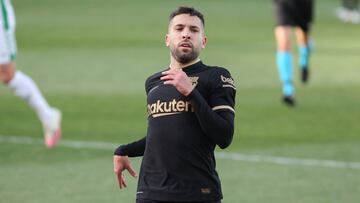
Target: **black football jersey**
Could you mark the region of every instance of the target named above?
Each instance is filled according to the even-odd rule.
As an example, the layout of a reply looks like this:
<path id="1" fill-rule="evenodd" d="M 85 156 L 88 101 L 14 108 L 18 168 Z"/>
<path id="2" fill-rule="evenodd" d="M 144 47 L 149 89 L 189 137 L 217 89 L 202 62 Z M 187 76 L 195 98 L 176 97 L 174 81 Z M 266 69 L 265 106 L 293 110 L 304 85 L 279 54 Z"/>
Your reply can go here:
<path id="1" fill-rule="evenodd" d="M 216 164 L 214 154 L 214 150 L 217 143 L 210 137 L 205 129 L 211 129 L 211 126 L 207 126 L 206 118 L 200 118 L 203 116 L 202 112 L 194 112 L 203 105 L 208 105 L 211 109 L 212 113 L 230 115 L 230 121 L 233 125 L 236 87 L 233 79 L 228 71 L 224 68 L 207 66 L 200 61 L 192 65 L 182 69 L 191 80 L 195 88 L 192 94 L 197 94 L 204 99 L 204 103 L 199 103 L 195 106 L 193 100 L 196 95 L 184 97 L 173 85 L 163 85 L 164 81 L 160 80 L 161 72 L 154 74 L 147 79 L 145 84 L 147 96 L 148 126 L 146 138 L 146 145 L 140 170 L 137 194 L 137 198 L 142 199 L 148 199 L 162 201 L 201 201 L 218 200 L 222 199 L 221 184 L 217 173 L 215 169 Z M 217 135 L 221 139 L 221 134 Z"/>

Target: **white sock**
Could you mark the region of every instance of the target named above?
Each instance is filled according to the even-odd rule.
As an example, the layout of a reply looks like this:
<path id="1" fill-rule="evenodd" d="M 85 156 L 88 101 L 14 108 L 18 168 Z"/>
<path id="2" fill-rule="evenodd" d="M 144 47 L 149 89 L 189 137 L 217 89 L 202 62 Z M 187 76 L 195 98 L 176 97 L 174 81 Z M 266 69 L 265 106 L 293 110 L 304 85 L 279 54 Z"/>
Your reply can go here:
<path id="1" fill-rule="evenodd" d="M 18 96 L 27 102 L 29 106 L 33 108 L 36 112 L 39 118 L 42 122 L 44 122 L 50 118 L 52 110 L 35 83 L 31 78 L 20 71 L 16 71 L 16 72 L 12 80 L 8 83 L 8 87 L 14 92 L 14 94 Z"/>

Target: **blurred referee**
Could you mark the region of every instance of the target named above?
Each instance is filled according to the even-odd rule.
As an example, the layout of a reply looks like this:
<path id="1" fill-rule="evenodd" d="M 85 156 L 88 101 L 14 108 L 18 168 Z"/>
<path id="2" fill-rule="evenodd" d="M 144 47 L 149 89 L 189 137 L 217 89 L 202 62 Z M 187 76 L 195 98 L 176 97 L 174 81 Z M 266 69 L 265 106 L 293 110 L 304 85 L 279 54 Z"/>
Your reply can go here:
<path id="1" fill-rule="evenodd" d="M 301 82 L 306 83 L 309 78 L 309 59 L 311 50 L 310 41 L 310 25 L 313 19 L 313 12 L 314 0 L 273 0 L 274 4 L 277 23 L 275 30 L 275 35 L 277 43 L 277 49 L 276 60 L 279 73 L 283 88 L 283 95 L 282 99 L 284 103 L 290 106 L 294 106 L 295 104 L 293 74 L 293 58 L 291 52 L 291 32 L 294 27 L 299 53 L 299 64 L 301 75 Z"/>
<path id="2" fill-rule="evenodd" d="M 180 203 L 184 202 L 213 203 L 220 203 L 222 198 L 221 184 L 215 168 L 216 164 L 214 154 L 216 145 L 223 149 L 229 146 L 233 138 L 235 110 L 234 111 L 236 87 L 230 74 L 225 68 L 205 65 L 199 58 L 200 51 L 205 48 L 207 41 L 204 31 L 205 24 L 203 15 L 198 11 L 189 7 L 180 7 L 170 15 L 168 31 L 165 40 L 166 45 L 170 50 L 170 66 L 162 71 L 154 74 L 147 79 L 145 85 L 147 97 L 148 127 L 146 136 L 138 141 L 125 145 L 119 146 L 115 151 L 113 159 L 114 163 L 114 171 L 117 177 L 120 188 L 127 187 L 123 171 L 127 170 L 133 177 L 137 176 L 131 165 L 128 157 L 143 156 L 138 182 L 136 203 Z"/>

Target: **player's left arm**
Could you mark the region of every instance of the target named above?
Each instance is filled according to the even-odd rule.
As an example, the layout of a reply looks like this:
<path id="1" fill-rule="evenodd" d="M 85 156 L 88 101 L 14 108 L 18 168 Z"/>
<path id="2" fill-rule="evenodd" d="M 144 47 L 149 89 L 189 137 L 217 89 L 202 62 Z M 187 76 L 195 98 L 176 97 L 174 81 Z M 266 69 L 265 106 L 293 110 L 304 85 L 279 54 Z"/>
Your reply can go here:
<path id="1" fill-rule="evenodd" d="M 211 85 L 211 89 L 209 101 L 206 101 L 199 91 L 191 85 L 191 81 L 183 71 L 178 69 L 175 69 L 163 72 L 163 77 L 160 79 L 164 80 L 164 84 L 169 84 L 174 86 L 182 94 L 189 97 L 194 107 L 195 113 L 204 132 L 213 142 L 223 149 L 230 145 L 233 137 L 234 129 L 234 125 L 235 109 L 234 111 L 236 89 L 232 78 L 229 72 L 225 69 L 219 69 L 209 78 L 212 78 Z"/>
<path id="2" fill-rule="evenodd" d="M 189 96 L 194 107 L 195 113 L 202 128 L 206 135 L 216 144 L 223 149 L 227 147 L 231 144 L 234 132 L 234 127 L 235 109 L 234 111 L 235 102 L 236 88 L 233 80 L 229 72 L 225 69 L 219 69 L 211 75 L 211 86 L 210 95 L 207 101 L 196 88 L 193 90 Z"/>

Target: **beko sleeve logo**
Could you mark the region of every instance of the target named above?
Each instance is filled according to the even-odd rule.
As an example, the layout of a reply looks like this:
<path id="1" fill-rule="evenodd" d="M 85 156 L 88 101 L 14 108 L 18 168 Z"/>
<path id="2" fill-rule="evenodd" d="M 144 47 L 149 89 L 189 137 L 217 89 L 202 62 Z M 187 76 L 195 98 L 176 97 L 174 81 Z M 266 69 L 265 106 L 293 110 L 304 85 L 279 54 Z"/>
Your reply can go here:
<path id="1" fill-rule="evenodd" d="M 232 88 L 236 90 L 235 84 L 234 80 L 230 77 L 229 78 L 222 75 L 220 75 L 221 80 L 224 84 L 223 83 L 222 87 L 228 87 Z"/>

